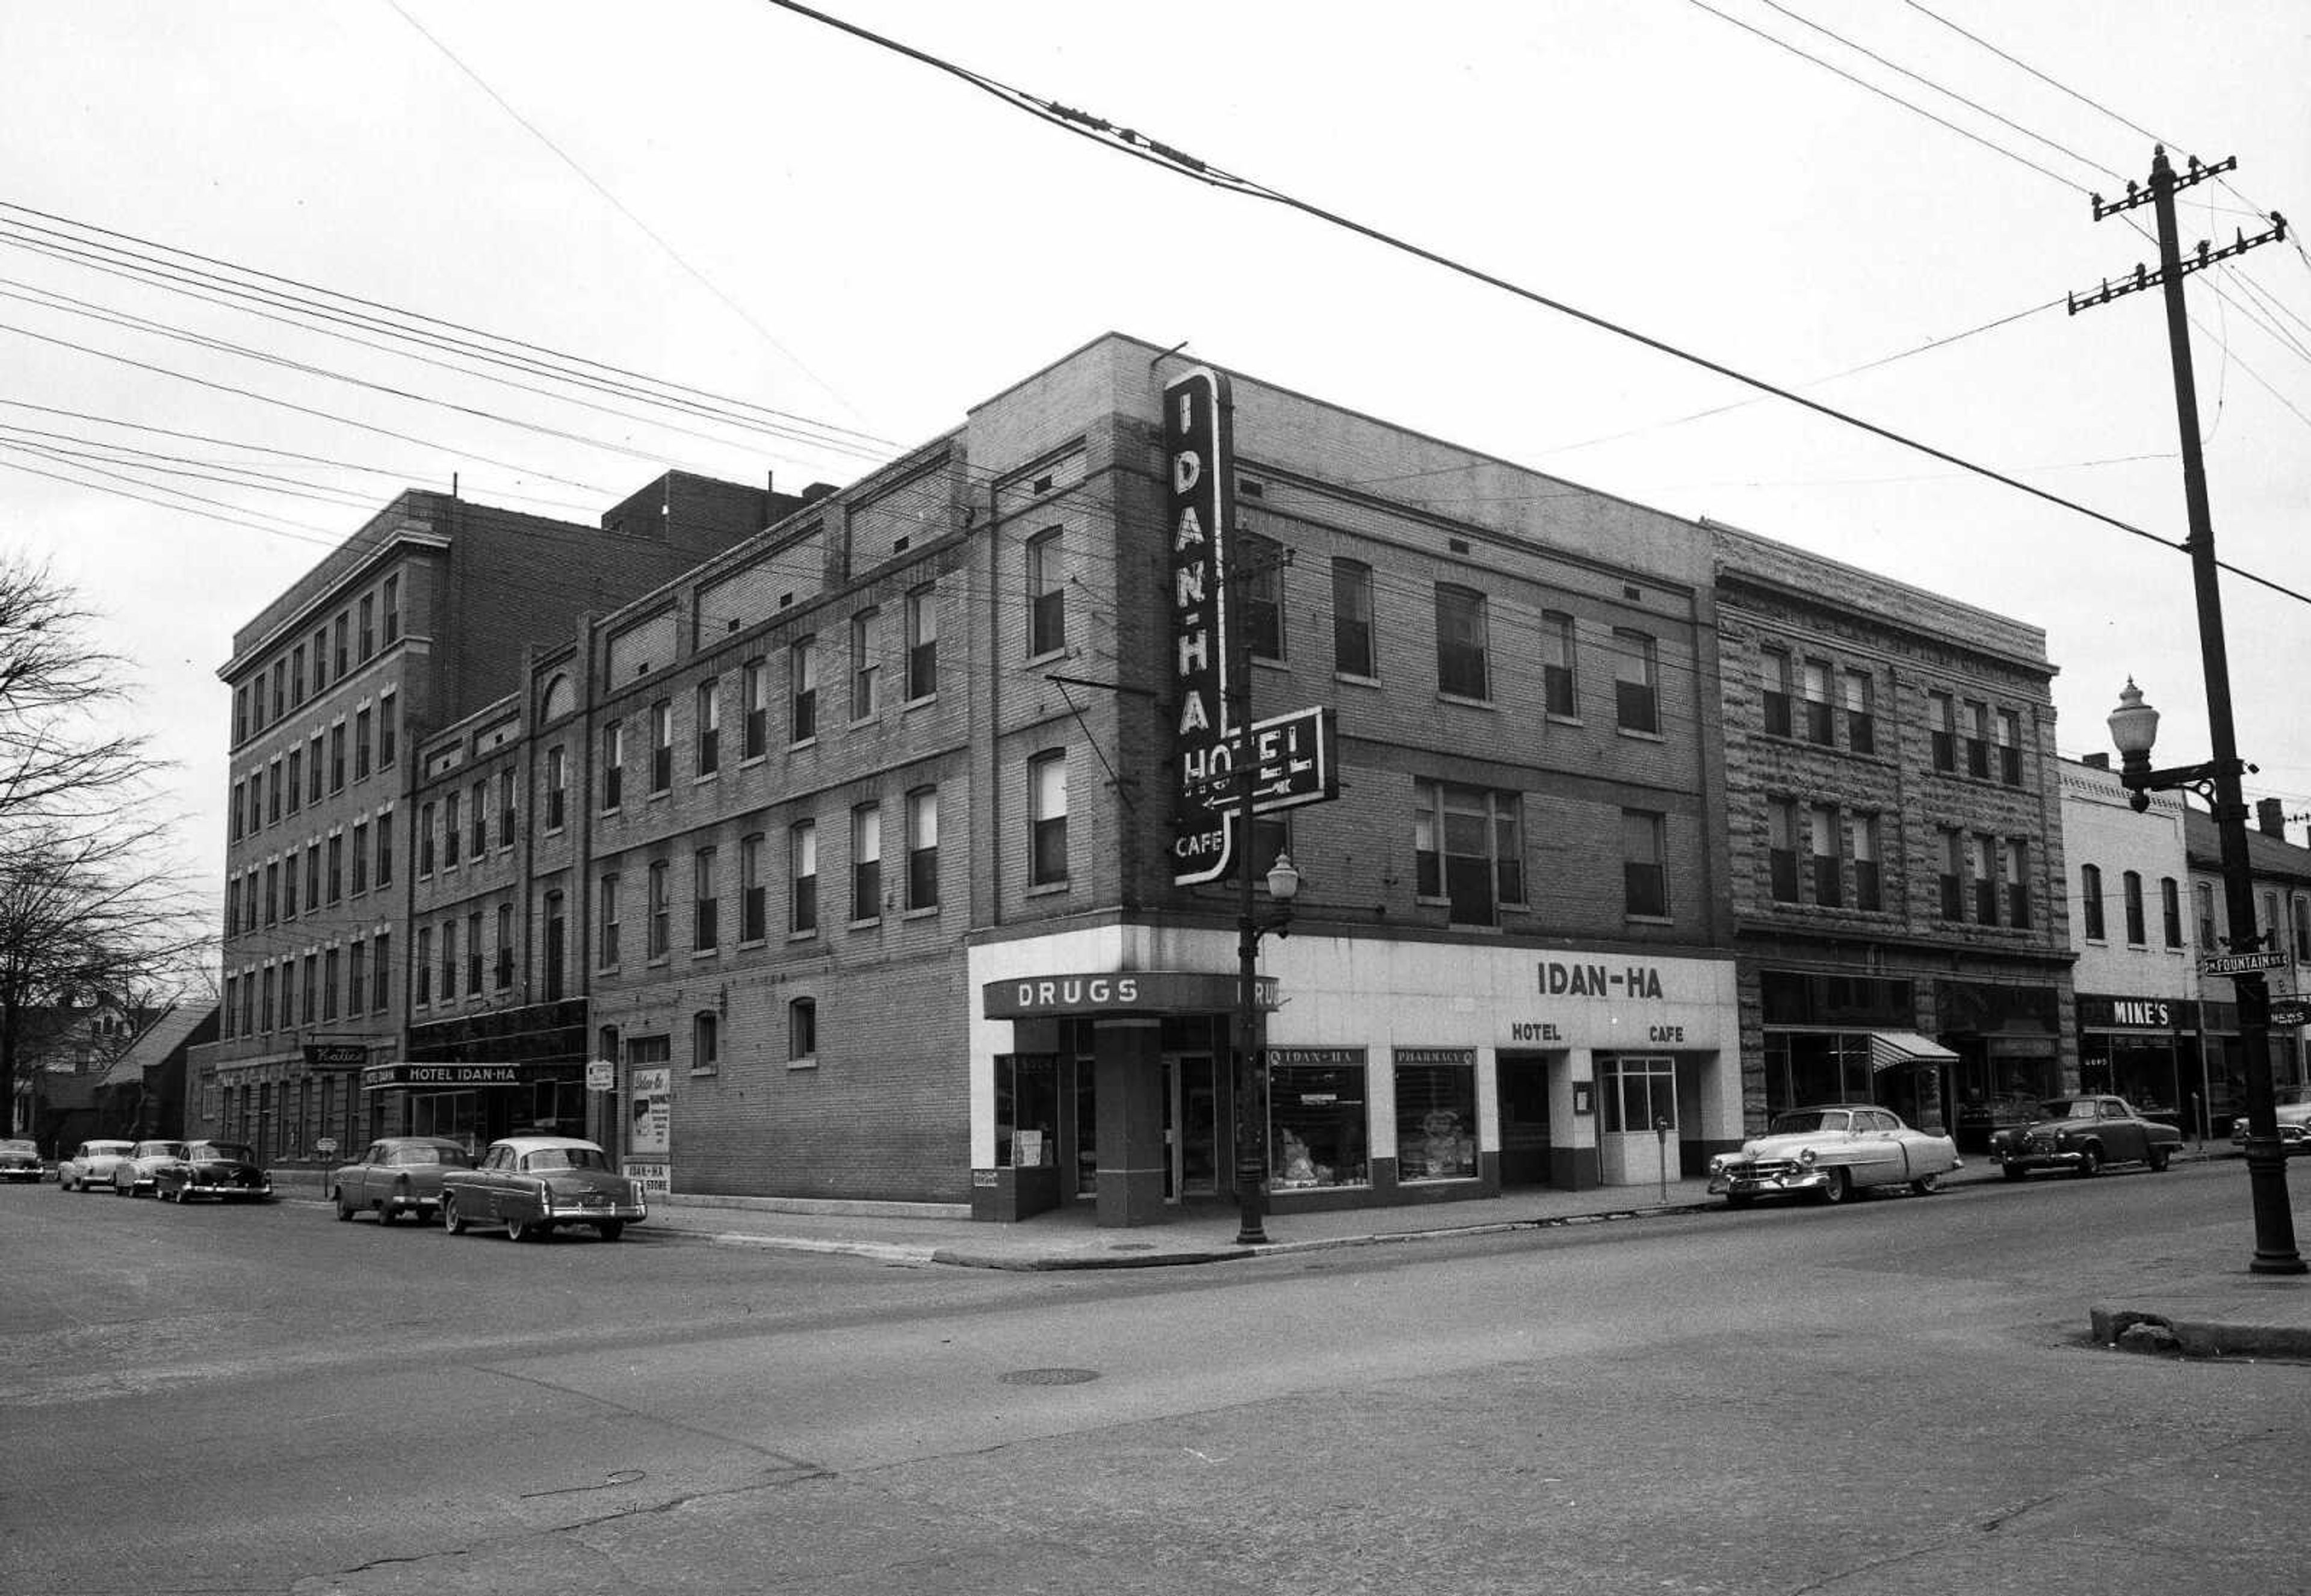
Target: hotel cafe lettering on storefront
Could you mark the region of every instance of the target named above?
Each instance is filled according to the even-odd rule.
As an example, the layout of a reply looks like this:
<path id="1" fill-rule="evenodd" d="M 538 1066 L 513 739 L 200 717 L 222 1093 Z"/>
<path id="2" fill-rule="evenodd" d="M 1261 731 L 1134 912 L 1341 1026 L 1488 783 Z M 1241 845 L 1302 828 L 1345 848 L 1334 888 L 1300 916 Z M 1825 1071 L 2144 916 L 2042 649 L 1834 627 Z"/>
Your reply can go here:
<path id="1" fill-rule="evenodd" d="M 1476 947 L 1452 943 L 1300 934 L 1267 944 L 1255 999 L 1268 1017 L 1267 1158 L 1273 1212 L 1450 1200 L 1528 1188 L 1644 1184 L 1695 1172 L 1743 1137 L 1736 982 L 1731 960 Z M 1079 1196 L 1094 1198 L 1102 1225 L 1159 1223 L 1178 1202 L 1232 1193 L 1233 1120 L 1226 1070 L 1229 1019 L 1237 999 L 1232 936 L 1216 931 L 1113 927 L 978 946 L 971 951 L 973 1211 L 984 1217 L 1020 1218 Z"/>

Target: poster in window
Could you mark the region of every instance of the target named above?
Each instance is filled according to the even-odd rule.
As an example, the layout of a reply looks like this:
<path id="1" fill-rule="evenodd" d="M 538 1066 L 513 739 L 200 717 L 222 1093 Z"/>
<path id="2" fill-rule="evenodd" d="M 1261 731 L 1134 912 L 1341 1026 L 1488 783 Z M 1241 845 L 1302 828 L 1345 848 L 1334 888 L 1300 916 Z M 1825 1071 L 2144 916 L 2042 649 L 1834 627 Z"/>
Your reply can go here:
<path id="1" fill-rule="evenodd" d="M 670 1152 L 670 1125 L 671 1069 L 661 1067 L 632 1069 L 630 1076 L 630 1102 L 627 1153 L 639 1156 L 664 1156 Z"/>

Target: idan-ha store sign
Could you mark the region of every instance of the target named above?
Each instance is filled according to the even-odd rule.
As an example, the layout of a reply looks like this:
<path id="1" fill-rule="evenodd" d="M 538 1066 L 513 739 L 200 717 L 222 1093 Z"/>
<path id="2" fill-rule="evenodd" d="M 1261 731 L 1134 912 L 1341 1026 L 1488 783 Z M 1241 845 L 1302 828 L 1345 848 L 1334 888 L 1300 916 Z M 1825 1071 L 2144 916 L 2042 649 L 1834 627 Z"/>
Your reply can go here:
<path id="1" fill-rule="evenodd" d="M 1230 568 L 1236 551 L 1232 399 L 1226 376 L 1200 366 L 1167 384 L 1163 396 L 1172 633 L 1179 706 L 1175 729 L 1174 881 L 1183 885 L 1225 879 L 1236 868 L 1236 833 L 1248 797 L 1252 812 L 1262 813 L 1337 798 L 1339 788 L 1334 720 L 1329 708 L 1309 708 L 1252 723 L 1248 738 L 1231 720 L 1233 653 L 1232 585 L 1245 574 Z"/>

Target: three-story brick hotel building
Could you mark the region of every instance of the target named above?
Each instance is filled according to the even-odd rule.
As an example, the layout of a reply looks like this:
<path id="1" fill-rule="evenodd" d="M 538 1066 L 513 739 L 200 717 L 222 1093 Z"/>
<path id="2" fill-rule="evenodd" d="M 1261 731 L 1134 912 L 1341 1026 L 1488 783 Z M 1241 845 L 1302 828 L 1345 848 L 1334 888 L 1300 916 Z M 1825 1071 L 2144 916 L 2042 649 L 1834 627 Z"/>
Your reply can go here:
<path id="1" fill-rule="evenodd" d="M 1537 1184 L 1641 1183 L 1700 1165 L 1791 1102 L 1874 1097 L 1932 1124 L 2000 1083 L 2075 1078 L 2058 1020 L 2070 1001 L 2047 658 L 2036 630 L 1738 531 L 1669 516 L 1111 334 L 983 402 L 955 430 L 847 488 L 754 501 L 759 521 L 667 569 L 624 563 L 634 541 L 589 528 L 593 601 L 536 615 L 455 597 L 454 571 L 429 567 L 428 658 L 493 647 L 490 681 L 398 694 L 395 785 L 317 815 L 327 912 L 329 836 L 362 819 L 395 850 L 390 892 L 315 950 L 301 884 L 296 946 L 249 908 L 275 848 L 239 834 L 224 1037 L 196 1067 L 205 1112 L 276 1144 L 407 1129 L 483 1138 L 536 1124 L 591 1135 L 679 1194 L 934 1205 L 1006 1219 L 1080 1200 L 1122 1225 L 1233 1191 L 1241 862 L 1288 855 L 1302 881 L 1288 931 L 1259 944 L 1268 1087 L 1251 1131 L 1266 1141 L 1274 1208 L 1443 1200 Z M 365 580 L 382 580 L 408 497 L 245 631 L 226 675 L 240 702 Z M 1243 717 L 1305 733 L 1320 787 L 1285 770 L 1249 827 L 1195 781 Z M 244 718 L 236 734 L 236 788 L 275 757 L 337 722 L 283 703 L 279 740 Z M 1232 401 L 1191 466 L 1175 424 L 1186 392 Z M 1207 467 L 1225 491 L 1182 497 Z"/>

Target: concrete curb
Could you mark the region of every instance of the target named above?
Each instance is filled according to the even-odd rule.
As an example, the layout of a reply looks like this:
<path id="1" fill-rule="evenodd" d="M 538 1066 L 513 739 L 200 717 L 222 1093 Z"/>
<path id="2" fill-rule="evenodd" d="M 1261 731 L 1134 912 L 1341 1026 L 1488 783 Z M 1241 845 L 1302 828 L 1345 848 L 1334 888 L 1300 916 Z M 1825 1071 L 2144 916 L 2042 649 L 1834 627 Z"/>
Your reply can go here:
<path id="1" fill-rule="evenodd" d="M 2195 1357 L 2269 1357 L 2311 1360 L 2311 1327 L 2247 1323 L 2218 1319 L 2185 1318 L 2151 1311 L 2095 1305 L 2089 1311 L 2091 1331 L 2097 1344 L 2123 1350 L 2175 1353 Z"/>

